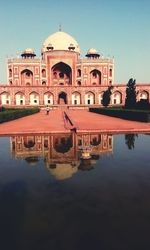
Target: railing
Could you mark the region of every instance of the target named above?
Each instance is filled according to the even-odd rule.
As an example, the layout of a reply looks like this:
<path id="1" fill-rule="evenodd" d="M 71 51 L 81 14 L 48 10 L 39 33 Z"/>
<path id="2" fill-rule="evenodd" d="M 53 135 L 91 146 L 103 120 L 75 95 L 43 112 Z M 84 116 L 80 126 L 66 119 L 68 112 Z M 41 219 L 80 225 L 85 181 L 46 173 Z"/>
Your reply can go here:
<path id="1" fill-rule="evenodd" d="M 93 63 L 91 62 L 95 63 L 93 62 L 105 63 L 109 63 L 107 62 L 112 63 L 113 63 L 114 59 L 110 58 L 90 58 L 92 59 L 88 58 L 82 58 L 84 59 L 79 59 L 77 63 L 88 63 L 86 62 Z"/>
<path id="2" fill-rule="evenodd" d="M 64 110 L 63 115 L 63 116 L 65 127 L 65 128 L 70 130 L 76 132 L 76 128 L 77 129 L 74 125 L 72 121 L 66 112 Z"/>
<path id="3" fill-rule="evenodd" d="M 41 59 L 39 58 L 33 59 L 29 59 L 15 58 L 11 58 L 10 60 L 9 58 L 7 62 L 10 63 L 40 63 L 41 61 Z"/>

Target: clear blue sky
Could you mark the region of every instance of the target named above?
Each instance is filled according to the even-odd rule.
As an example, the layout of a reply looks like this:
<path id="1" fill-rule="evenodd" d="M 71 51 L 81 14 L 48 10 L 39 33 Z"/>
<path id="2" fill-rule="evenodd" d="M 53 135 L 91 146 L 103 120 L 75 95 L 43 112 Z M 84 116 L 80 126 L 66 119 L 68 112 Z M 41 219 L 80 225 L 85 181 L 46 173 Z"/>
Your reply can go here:
<path id="1" fill-rule="evenodd" d="M 105 56 L 114 56 L 115 60 L 115 83 L 126 83 L 130 77 L 136 78 L 137 82 L 150 83 L 150 4 L 150 0 L 90 0 L 92 1 L 84 0 L 24 0 L 1 0 L 0 3 L 0 83 L 6 83 L 6 56 L 15 56 L 17 52 L 21 53 L 25 48 L 29 47 L 33 48 L 38 55 L 40 55 L 41 46 L 45 39 L 51 34 L 58 31 L 59 23 L 61 23 L 64 31 L 73 36 L 78 42 L 81 48 L 81 55 L 84 56 L 90 47 L 94 47 Z"/>

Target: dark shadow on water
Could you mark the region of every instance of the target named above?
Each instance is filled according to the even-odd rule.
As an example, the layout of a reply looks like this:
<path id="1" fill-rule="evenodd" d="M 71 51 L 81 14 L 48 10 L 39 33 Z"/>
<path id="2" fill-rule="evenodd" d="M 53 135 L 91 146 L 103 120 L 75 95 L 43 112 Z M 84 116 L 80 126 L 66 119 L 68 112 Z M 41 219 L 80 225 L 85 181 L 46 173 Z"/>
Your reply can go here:
<path id="1" fill-rule="evenodd" d="M 19 241 L 22 236 L 22 231 L 25 218 L 26 201 L 27 193 L 27 187 L 25 183 L 21 181 L 14 181 L 16 182 L 9 183 L 0 188 L 0 219 L 1 223 L 0 230 L 1 242 L 0 244 L 2 248 L 0 249 L 19 249 L 19 244 L 18 246 Z"/>

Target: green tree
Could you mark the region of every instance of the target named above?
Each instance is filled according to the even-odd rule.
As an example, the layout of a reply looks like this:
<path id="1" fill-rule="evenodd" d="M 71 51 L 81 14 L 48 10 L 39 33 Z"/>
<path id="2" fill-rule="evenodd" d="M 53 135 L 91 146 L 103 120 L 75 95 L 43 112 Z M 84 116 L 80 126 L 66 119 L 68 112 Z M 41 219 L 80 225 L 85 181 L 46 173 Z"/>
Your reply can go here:
<path id="1" fill-rule="evenodd" d="M 136 95 L 137 97 L 136 88 L 136 82 L 135 78 L 134 81 L 132 77 L 131 80 L 130 78 L 127 84 L 126 91 L 125 107 L 131 109 L 131 108 L 135 108 L 136 104 Z"/>
<path id="2" fill-rule="evenodd" d="M 111 86 L 110 85 L 106 91 L 104 91 L 102 99 L 102 105 L 106 107 L 110 104 L 110 101 L 113 87 Z"/>

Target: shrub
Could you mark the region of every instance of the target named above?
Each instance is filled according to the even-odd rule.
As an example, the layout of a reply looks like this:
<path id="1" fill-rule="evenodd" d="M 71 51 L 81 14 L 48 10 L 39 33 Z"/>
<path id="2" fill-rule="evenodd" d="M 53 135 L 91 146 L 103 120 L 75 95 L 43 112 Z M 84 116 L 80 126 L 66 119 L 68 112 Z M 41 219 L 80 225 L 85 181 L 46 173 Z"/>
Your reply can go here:
<path id="1" fill-rule="evenodd" d="M 6 122 L 12 120 L 13 120 L 26 116 L 34 114 L 40 111 L 40 109 L 38 108 L 25 108 L 23 109 L 8 109 L 3 112 L 0 112 L 0 123 Z"/>
<path id="2" fill-rule="evenodd" d="M 144 110 L 148 110 L 149 109 L 150 111 L 150 104 L 148 100 L 146 99 L 142 99 L 136 103 L 136 108 L 139 109 Z"/>
<path id="3" fill-rule="evenodd" d="M 0 106 L 0 112 L 6 111 L 5 110 L 5 109 L 1 104 Z"/>
<path id="4" fill-rule="evenodd" d="M 146 122 L 150 122 L 150 111 L 144 110 L 146 111 L 140 110 L 133 110 L 123 109 L 119 108 L 121 109 L 109 108 L 90 108 L 89 110 L 90 112 L 94 112 L 100 114 L 108 115 L 109 116 L 116 117 L 124 119 L 137 121 Z"/>

